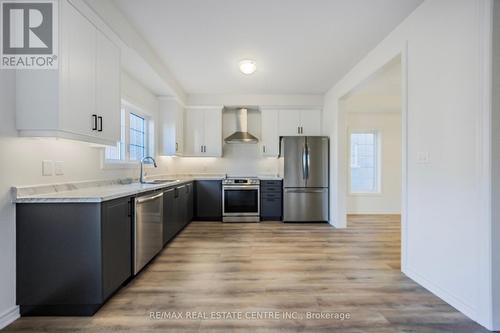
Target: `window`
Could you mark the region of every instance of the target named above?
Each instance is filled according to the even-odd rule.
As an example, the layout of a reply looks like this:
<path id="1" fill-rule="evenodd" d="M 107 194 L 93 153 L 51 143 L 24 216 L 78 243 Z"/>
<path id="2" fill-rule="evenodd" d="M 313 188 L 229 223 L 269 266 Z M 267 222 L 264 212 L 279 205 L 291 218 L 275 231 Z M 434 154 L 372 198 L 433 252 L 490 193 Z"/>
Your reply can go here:
<path id="1" fill-rule="evenodd" d="M 154 125 L 152 119 L 138 108 L 133 106 L 126 102 L 122 102 L 121 119 L 121 139 L 116 146 L 106 147 L 104 154 L 105 163 L 123 163 L 140 161 L 145 156 L 150 155 L 154 155 L 153 138 Z"/>
<path id="2" fill-rule="evenodd" d="M 130 131 L 129 135 L 130 139 L 129 142 L 129 146 L 130 160 L 141 160 L 145 156 L 146 134 L 145 123 L 145 119 L 133 113 L 129 113 L 130 127 Z"/>
<path id="3" fill-rule="evenodd" d="M 364 132 L 359 132 L 351 133 L 350 138 L 350 193 L 374 193 L 379 191 L 379 187 L 378 136 L 377 132 L 373 131 L 368 131 Z"/>

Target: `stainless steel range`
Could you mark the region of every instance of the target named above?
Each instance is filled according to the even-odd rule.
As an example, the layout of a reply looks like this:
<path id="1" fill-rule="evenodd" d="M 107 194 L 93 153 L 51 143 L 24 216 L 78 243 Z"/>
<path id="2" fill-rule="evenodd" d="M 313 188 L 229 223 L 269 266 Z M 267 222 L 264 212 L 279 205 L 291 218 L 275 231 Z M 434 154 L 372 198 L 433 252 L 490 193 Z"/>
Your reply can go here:
<path id="1" fill-rule="evenodd" d="M 222 180 L 222 188 L 223 222 L 260 222 L 260 180 L 257 178 L 242 178 L 230 177 Z"/>

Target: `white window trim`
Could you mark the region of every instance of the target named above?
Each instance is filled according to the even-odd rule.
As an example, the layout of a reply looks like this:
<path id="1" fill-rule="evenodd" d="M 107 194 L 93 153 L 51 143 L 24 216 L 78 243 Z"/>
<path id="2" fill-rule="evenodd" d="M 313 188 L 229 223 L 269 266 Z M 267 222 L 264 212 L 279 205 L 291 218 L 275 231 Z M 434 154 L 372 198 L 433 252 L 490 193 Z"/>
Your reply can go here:
<path id="1" fill-rule="evenodd" d="M 143 117 L 146 121 L 147 130 L 146 133 L 146 146 L 148 149 L 147 155 L 155 157 L 155 152 L 154 137 L 156 134 L 154 130 L 154 119 L 152 115 L 145 111 L 140 107 L 123 99 L 122 100 L 121 105 L 126 107 L 124 119 L 125 119 L 125 131 L 124 136 L 125 140 L 124 147 L 125 151 L 123 152 L 125 155 L 124 160 L 118 160 L 106 159 L 105 147 L 102 149 L 101 158 L 101 169 L 105 170 L 120 169 L 131 169 L 138 168 L 140 164 L 140 161 L 130 160 L 129 152 L 130 124 L 130 113 L 136 114 L 138 116 Z M 153 167 L 146 162 L 145 169 Z"/>
<path id="2" fill-rule="evenodd" d="M 348 166 L 347 170 L 348 190 L 348 196 L 383 196 L 382 185 L 382 134 L 380 130 L 372 128 L 370 129 L 348 129 Z M 361 134 L 364 133 L 370 133 L 375 135 L 376 155 L 376 186 L 376 190 L 372 191 L 359 191 L 353 192 L 351 187 L 352 183 L 351 174 L 351 138 L 352 134 Z"/>

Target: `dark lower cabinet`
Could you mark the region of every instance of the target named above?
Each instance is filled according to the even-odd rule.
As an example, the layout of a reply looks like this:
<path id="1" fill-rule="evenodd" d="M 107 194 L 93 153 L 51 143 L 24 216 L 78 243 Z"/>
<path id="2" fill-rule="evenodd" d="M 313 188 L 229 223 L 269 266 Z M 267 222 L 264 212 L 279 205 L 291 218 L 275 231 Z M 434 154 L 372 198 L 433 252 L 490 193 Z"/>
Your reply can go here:
<path id="1" fill-rule="evenodd" d="M 283 203 L 282 188 L 282 180 L 261 180 L 260 185 L 260 195 L 261 199 L 260 210 L 261 220 L 281 220 L 282 218 Z"/>
<path id="2" fill-rule="evenodd" d="M 60 203 L 16 204 L 17 219 L 16 226 L 17 260 L 17 302 L 20 306 L 21 315 L 93 315 L 111 295 L 131 276 L 132 252 L 132 217 L 131 198 L 127 197 L 101 203 Z"/>
<path id="3" fill-rule="evenodd" d="M 179 233 L 193 218 L 193 183 L 189 183 L 175 187 L 167 189 L 164 193 L 163 201 L 164 199 L 163 220 L 164 244 L 173 239 L 177 233 Z"/>
<path id="4" fill-rule="evenodd" d="M 222 217 L 222 182 L 219 180 L 200 180 L 195 182 L 196 187 L 195 192 L 195 220 L 212 220 L 221 221 Z"/>
<path id="5" fill-rule="evenodd" d="M 194 183 L 188 183 L 187 185 L 186 183 L 187 200 L 186 204 L 187 214 L 187 221 L 190 222 L 193 220 L 194 216 Z"/>
<path id="6" fill-rule="evenodd" d="M 175 199 L 175 188 L 169 188 L 164 192 L 163 201 L 163 243 L 165 244 L 172 239 L 177 233 L 175 220 L 177 215 L 177 207 Z"/>

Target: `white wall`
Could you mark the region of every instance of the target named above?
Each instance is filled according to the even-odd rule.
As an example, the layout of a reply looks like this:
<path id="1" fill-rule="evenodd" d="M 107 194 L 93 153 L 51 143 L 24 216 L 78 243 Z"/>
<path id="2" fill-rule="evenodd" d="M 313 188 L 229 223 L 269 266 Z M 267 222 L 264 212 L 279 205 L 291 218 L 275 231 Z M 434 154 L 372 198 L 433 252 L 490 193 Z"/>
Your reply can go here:
<path id="1" fill-rule="evenodd" d="M 332 136 L 332 223 L 340 228 L 345 226 L 346 204 L 341 194 L 345 193 L 345 166 L 338 164 L 342 143 L 338 128 L 345 120 L 338 110 L 338 101 L 346 93 L 397 55 L 403 52 L 403 71 L 407 81 L 407 114 L 402 114 L 407 126 L 406 168 L 408 196 L 402 206 L 406 208 L 402 228 L 402 269 L 406 274 L 473 319 L 488 327 L 492 327 L 489 220 L 485 215 L 485 203 L 489 198 L 485 189 L 490 180 L 485 172 L 485 163 L 489 156 L 483 136 L 483 125 L 488 123 L 488 109 L 482 104 L 484 91 L 489 84 L 486 79 L 487 67 L 483 65 L 489 56 L 486 44 L 489 37 L 490 0 L 427 0 L 419 7 L 325 95 L 325 114 L 326 132 Z M 417 162 L 418 153 L 429 153 L 429 162 Z"/>
<path id="2" fill-rule="evenodd" d="M 15 291 L 15 205 L 11 203 L 10 187 L 14 185 L 26 185 L 100 179 L 112 179 L 122 177 L 138 177 L 138 168 L 114 169 L 101 169 L 102 148 L 92 148 L 89 144 L 74 141 L 43 138 L 18 138 L 15 128 L 15 72 L 3 70 L 0 74 L 0 145 L 1 170 L 0 175 L 0 268 L 0 329 L 4 323 L 2 319 L 9 320 L 3 315 L 8 312 L 17 315 Z M 158 111 L 158 105 L 157 98 L 127 75 L 122 74 L 122 90 L 126 99 L 150 113 L 152 117 L 157 117 Z M 44 159 L 64 161 L 64 176 L 41 176 L 41 164 Z M 160 165 L 160 169 L 150 169 L 151 173 L 164 173 Z"/>
<path id="3" fill-rule="evenodd" d="M 500 0 L 494 0 L 493 27 L 493 55 L 492 59 L 493 65 L 493 80 L 492 101 L 493 105 L 492 116 L 492 169 L 492 226 L 492 250 L 493 268 L 492 266 L 493 275 L 492 279 L 493 283 L 493 314 L 500 314 L 500 219 Z M 500 327 L 500 316 L 494 317 L 494 327 Z"/>
<path id="4" fill-rule="evenodd" d="M 347 132 L 363 130 L 376 130 L 379 134 L 380 156 L 380 193 L 366 194 L 352 194 L 347 189 L 347 214 L 399 214 L 401 210 L 401 114 L 397 112 L 347 112 L 346 118 Z"/>

